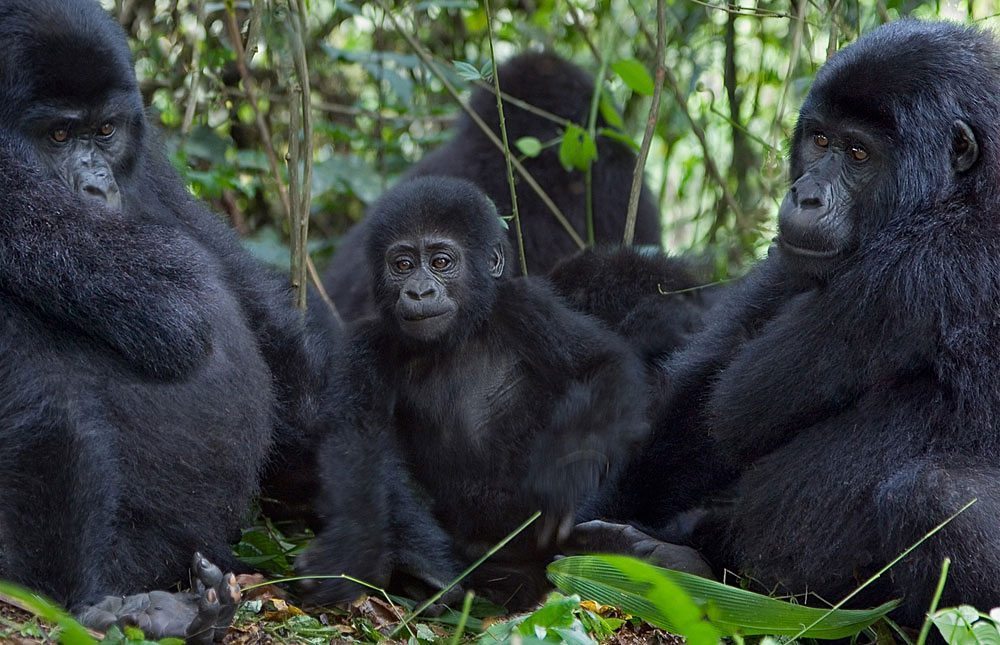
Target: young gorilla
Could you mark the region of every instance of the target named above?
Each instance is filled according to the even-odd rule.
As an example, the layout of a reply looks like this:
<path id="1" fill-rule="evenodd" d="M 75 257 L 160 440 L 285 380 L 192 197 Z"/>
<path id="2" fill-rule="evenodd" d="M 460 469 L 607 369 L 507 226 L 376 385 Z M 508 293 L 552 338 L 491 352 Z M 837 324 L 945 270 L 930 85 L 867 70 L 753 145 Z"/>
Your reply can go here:
<path id="1" fill-rule="evenodd" d="M 299 317 L 288 304 L 287 287 L 255 264 L 226 225 L 192 199 L 154 140 L 145 116 L 124 32 L 96 3 L 90 0 L 6 0 L 0 4 L 0 131 L 4 131 L 0 168 L 4 226 L 0 235 L 0 298 L 3 302 L 0 372 L 0 575 L 44 592 L 82 614 L 89 624 L 102 629 L 112 622 L 137 622 L 152 636 L 185 634 L 205 641 L 221 635 L 235 610 L 238 589 L 198 555 L 194 567 L 205 592 L 191 595 L 142 594 L 123 603 L 120 596 L 185 580 L 195 550 L 226 569 L 238 567 L 227 546 L 255 492 L 277 418 L 280 442 L 315 406 L 307 394 L 308 364 Z M 107 594 L 111 599 L 87 610 Z"/>
<path id="2" fill-rule="evenodd" d="M 615 474 L 625 454 L 646 429 L 640 364 L 620 339 L 590 319 L 566 308 L 543 280 L 505 277 L 505 235 L 494 205 L 471 183 L 457 179 L 423 178 L 401 184 L 381 198 L 366 221 L 368 265 L 379 314 L 358 324 L 342 357 L 333 435 L 323 444 L 319 460 L 325 480 L 317 511 L 329 521 L 299 567 L 314 575 L 346 573 L 372 583 L 386 585 L 392 573 L 406 573 L 437 585 L 449 580 L 539 509 L 542 519 L 510 544 L 472 578 L 471 585 L 511 608 L 534 602 L 544 583 L 543 565 L 571 527 L 579 509 Z M 348 600 L 361 590 L 343 581 L 322 581 L 313 586 L 311 600 L 324 603 Z"/>
<path id="3" fill-rule="evenodd" d="M 497 72 L 502 92 L 546 113 L 534 112 L 506 99 L 504 103 L 505 126 L 510 141 L 532 136 L 545 143 L 561 137 L 568 121 L 585 127 L 594 93 L 594 79 L 579 67 L 550 52 L 530 52 L 519 55 L 504 63 Z M 513 213 L 504 155 L 466 114 L 461 114 L 450 141 L 424 157 L 407 172 L 402 181 L 421 176 L 447 176 L 467 179 L 477 184 L 495 204 L 502 215 Z M 631 149 L 622 143 L 603 136 L 597 136 L 597 159 L 592 168 L 592 184 L 595 242 L 611 244 L 622 242 L 631 181 L 637 158 Z M 532 188 L 519 178 L 516 188 L 528 269 L 533 274 L 547 273 L 559 259 L 574 253 L 579 248 Z M 584 173 L 565 169 L 559 159 L 558 146 L 548 146 L 537 157 L 524 159 L 522 164 L 555 203 L 581 238 L 586 240 L 586 191 Z M 346 235 L 323 280 L 345 318 L 351 321 L 373 310 L 369 284 L 358 279 L 353 268 L 360 260 L 363 231 L 357 226 Z M 661 246 L 660 216 L 653 197 L 644 185 L 640 198 L 635 236 L 636 245 Z M 500 127 L 495 95 L 491 88 L 475 88 L 469 99 L 470 108 L 500 137 Z M 510 261 L 513 270 L 520 266 L 516 259 Z M 604 127 L 603 117 L 598 117 L 598 128 Z M 508 235 L 513 242 L 513 225 Z"/>
<path id="4" fill-rule="evenodd" d="M 950 24 L 902 21 L 882 27 L 835 55 L 820 71 L 800 113 L 793 141 L 790 189 L 780 209 L 778 242 L 713 325 L 677 357 L 672 372 L 672 432 L 686 439 L 703 431 L 712 439 L 726 465 L 741 472 L 730 506 L 709 509 L 693 536 L 715 564 L 752 575 L 771 590 L 776 583 L 793 592 L 813 591 L 831 602 L 842 597 L 970 501 L 978 501 L 880 578 L 856 599 L 859 604 L 904 597 L 896 618 L 912 626 L 923 621 L 944 557 L 953 561 L 941 603 L 993 607 L 1000 603 L 1000 532 L 996 531 L 1000 507 L 1000 353 L 1000 137 L 1000 48 L 987 33 Z M 650 504 L 639 477 L 655 470 L 651 463 L 636 471 L 626 494 Z M 660 483 L 663 498 L 685 489 L 668 471 Z M 650 520 L 648 513 L 636 512 L 626 519 Z"/>

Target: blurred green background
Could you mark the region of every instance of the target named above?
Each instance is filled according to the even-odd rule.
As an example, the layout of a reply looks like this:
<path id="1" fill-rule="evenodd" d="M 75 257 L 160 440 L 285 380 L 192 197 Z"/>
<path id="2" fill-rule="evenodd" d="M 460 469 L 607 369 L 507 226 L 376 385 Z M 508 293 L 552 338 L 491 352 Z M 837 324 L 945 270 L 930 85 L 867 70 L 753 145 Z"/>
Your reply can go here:
<path id="1" fill-rule="evenodd" d="M 132 40 L 142 91 L 163 126 L 165 142 L 194 192 L 231 220 L 255 253 L 277 266 L 288 267 L 288 227 L 278 188 L 289 183 L 287 156 L 292 136 L 300 137 L 304 124 L 292 114 L 302 95 L 295 69 L 295 52 L 305 53 L 311 90 L 312 154 L 310 253 L 321 266 L 344 232 L 404 169 L 445 138 L 459 108 L 386 15 L 385 6 L 458 86 L 467 89 L 454 63 L 467 62 L 479 69 L 490 60 L 487 21 L 492 20 L 498 61 L 529 48 L 551 48 L 594 74 L 600 67 L 597 55 L 611 63 L 634 57 L 653 72 L 656 22 L 654 0 L 527 0 L 493 3 L 490 15 L 482 3 L 460 0 L 373 3 L 324 0 L 255 1 L 159 0 L 101 0 L 117 16 Z M 677 252 L 696 251 L 712 258 L 719 278 L 736 273 L 762 254 L 774 232 L 775 213 L 785 190 L 785 158 L 796 111 L 817 68 L 838 48 L 881 23 L 907 16 L 948 19 L 1000 30 L 998 1 L 929 2 L 838 0 L 727 3 L 721 0 L 669 0 L 666 4 L 666 82 L 645 176 L 659 198 L 667 248 Z M 604 81 L 625 116 L 625 130 L 640 141 L 651 99 L 634 93 L 609 70 Z M 253 87 L 248 91 L 230 38 L 236 27 L 248 44 L 246 65 Z M 304 29 L 293 29 L 297 1 L 305 7 Z M 268 163 L 266 137 L 271 139 L 279 178 Z M 706 158 L 710 158 L 717 172 L 706 172 Z"/>

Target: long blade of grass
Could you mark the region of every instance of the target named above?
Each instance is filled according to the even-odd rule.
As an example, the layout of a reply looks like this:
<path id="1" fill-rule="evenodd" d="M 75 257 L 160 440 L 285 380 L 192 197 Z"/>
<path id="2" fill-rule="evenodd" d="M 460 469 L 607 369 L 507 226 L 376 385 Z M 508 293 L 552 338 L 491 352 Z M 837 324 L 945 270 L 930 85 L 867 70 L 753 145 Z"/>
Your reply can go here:
<path id="1" fill-rule="evenodd" d="M 60 627 L 59 640 L 63 645 L 93 645 L 98 642 L 88 631 L 84 626 L 77 621 L 67 612 L 53 602 L 41 596 L 22 587 L 6 582 L 0 582 L 0 594 L 15 599 L 28 611 L 43 619 Z"/>
<path id="2" fill-rule="evenodd" d="M 568 557 L 548 566 L 548 577 L 560 590 L 617 607 L 654 625 L 692 639 L 683 631 L 696 623 L 691 622 L 689 604 L 694 604 L 707 618 L 707 622 L 725 634 L 793 636 L 821 639 L 846 638 L 858 633 L 885 615 L 898 605 L 897 600 L 869 610 L 828 610 L 797 605 L 689 574 L 660 568 L 626 556 L 597 555 Z"/>

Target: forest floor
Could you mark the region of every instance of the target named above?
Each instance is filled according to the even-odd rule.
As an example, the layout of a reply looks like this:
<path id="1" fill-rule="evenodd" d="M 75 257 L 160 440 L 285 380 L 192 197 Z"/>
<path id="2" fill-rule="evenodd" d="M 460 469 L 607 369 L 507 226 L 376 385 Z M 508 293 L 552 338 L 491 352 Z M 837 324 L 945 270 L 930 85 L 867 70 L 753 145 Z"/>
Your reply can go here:
<path id="1" fill-rule="evenodd" d="M 478 629 L 461 631 L 455 641 L 456 625 L 419 620 L 401 629 L 402 609 L 379 597 L 367 596 L 343 609 L 311 609 L 307 611 L 294 604 L 279 587 L 267 584 L 245 594 L 243 605 L 224 641 L 224 645 L 268 645 L 272 644 L 309 645 L 344 643 L 408 643 L 414 645 L 455 642 L 501 642 L 486 633 L 490 626 L 512 618 L 506 617 L 476 621 Z M 59 639 L 59 630 L 21 608 L 16 600 L 0 596 L 0 642 L 20 645 L 56 643 Z M 614 632 L 589 641 L 613 645 L 683 645 L 683 639 L 635 620 L 623 620 Z M 125 637 L 92 633 L 99 642 L 110 645 L 138 645 L 151 642 Z M 614 609 L 583 602 L 580 609 L 621 618 Z M 261 576 L 243 576 L 240 582 L 244 585 L 255 584 L 261 581 Z M 582 643 L 589 639 L 583 638 L 575 642 Z"/>

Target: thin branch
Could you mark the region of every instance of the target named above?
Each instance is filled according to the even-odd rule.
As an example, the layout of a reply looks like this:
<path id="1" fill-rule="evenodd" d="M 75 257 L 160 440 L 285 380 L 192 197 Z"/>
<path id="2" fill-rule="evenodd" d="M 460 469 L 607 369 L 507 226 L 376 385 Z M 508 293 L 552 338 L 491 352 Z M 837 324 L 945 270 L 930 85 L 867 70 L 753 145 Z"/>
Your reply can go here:
<path id="1" fill-rule="evenodd" d="M 512 214 L 515 230 L 521 272 L 524 276 L 528 275 L 523 236 L 516 192 L 516 186 L 512 166 L 512 158 L 507 135 L 503 104 L 500 91 L 499 79 L 494 47 L 494 37 L 492 25 L 493 15 L 490 0 L 485 0 L 485 5 L 488 35 L 493 77 L 501 136 L 512 209 Z"/>
<path id="2" fill-rule="evenodd" d="M 292 222 L 292 209 L 288 192 L 282 180 L 281 172 L 270 131 L 258 104 L 256 88 L 247 66 L 247 58 L 235 12 L 234 0 L 227 0 L 226 5 L 226 25 L 229 38 L 236 54 L 237 69 L 244 86 L 244 92 L 253 112 L 256 126 L 264 148 L 265 153 L 287 221 Z M 310 257 L 306 254 L 305 260 L 308 272 L 321 297 L 330 309 L 333 317 L 341 326 L 343 323 L 335 304 L 328 296 Z M 255 5 L 261 1 L 256 0 Z"/>
<path id="3" fill-rule="evenodd" d="M 292 51 L 298 84 L 299 101 L 301 112 L 302 136 L 304 147 L 302 152 L 303 172 L 299 186 L 292 184 L 292 189 L 299 191 L 297 196 L 298 210 L 293 212 L 291 236 L 295 241 L 293 249 L 297 248 L 299 255 L 298 262 L 292 262 L 293 287 L 297 281 L 300 286 L 296 305 L 302 310 L 306 310 L 307 292 L 305 287 L 308 272 L 305 261 L 308 256 L 308 231 L 311 208 L 311 192 L 313 165 L 312 152 L 313 131 L 311 113 L 311 88 L 308 67 L 302 35 L 306 33 L 305 12 L 302 0 L 291 0 L 295 10 L 291 18 Z M 296 127 L 290 134 L 290 141 L 298 141 L 298 130 Z M 293 159 L 297 170 L 299 159 Z M 295 112 L 295 105 L 290 105 L 291 112 Z"/>
<path id="4" fill-rule="evenodd" d="M 655 54 L 656 66 L 653 98 L 640 150 L 633 173 L 633 179 L 629 198 L 623 244 L 629 246 L 633 244 L 639 200 L 644 181 L 645 167 L 659 114 L 660 101 L 665 77 L 667 72 L 665 64 L 665 38 L 666 30 L 665 7 L 665 0 L 657 0 L 657 17 L 656 50 Z"/>
<path id="5" fill-rule="evenodd" d="M 674 97 L 675 101 L 687 120 L 703 151 L 705 171 L 718 185 L 722 193 L 723 199 L 738 220 L 742 220 L 743 215 L 741 207 L 728 189 L 728 185 L 714 160 L 704 129 L 691 114 L 687 104 L 687 96 L 681 88 L 680 83 L 669 68 L 663 67 L 664 79 Z M 653 36 L 642 26 L 640 20 L 640 29 L 647 40 L 652 43 Z"/>
<path id="6" fill-rule="evenodd" d="M 499 151 L 503 151 L 503 143 L 477 113 L 464 101 L 445 75 L 439 70 L 428 53 L 403 26 L 383 0 L 374 0 L 376 5 L 388 16 L 398 34 L 402 36 L 421 60 L 424 65 L 442 84 L 446 91 Z M 584 241 L 568 221 L 565 216 L 533 177 L 518 160 L 512 158 L 511 162 L 514 168 L 542 201 L 580 250 L 585 248 Z"/>

